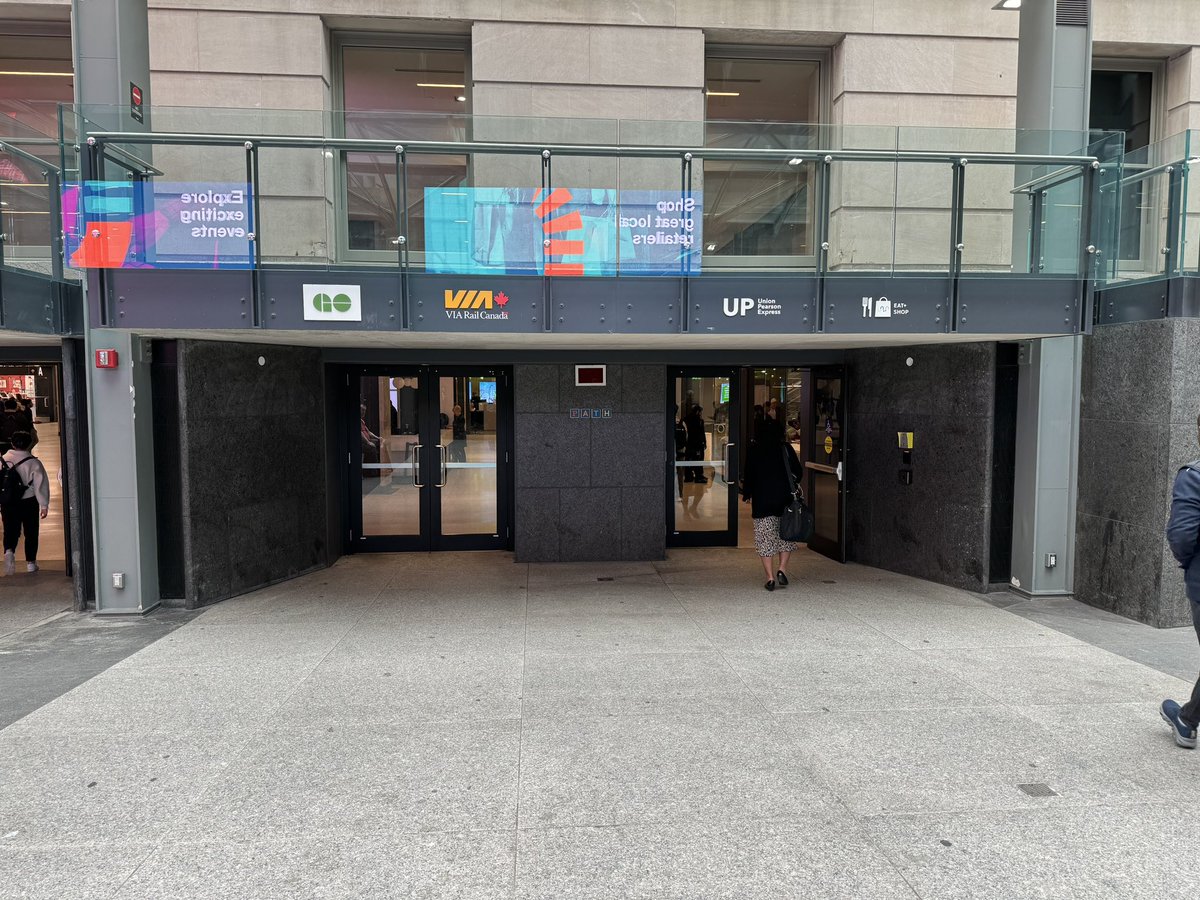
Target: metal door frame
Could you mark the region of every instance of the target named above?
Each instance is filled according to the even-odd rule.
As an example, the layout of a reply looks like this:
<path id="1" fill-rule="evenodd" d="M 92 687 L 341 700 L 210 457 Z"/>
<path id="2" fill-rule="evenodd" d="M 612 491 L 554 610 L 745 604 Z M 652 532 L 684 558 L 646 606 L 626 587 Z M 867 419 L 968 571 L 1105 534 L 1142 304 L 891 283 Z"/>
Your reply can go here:
<path id="1" fill-rule="evenodd" d="M 373 364 L 346 368 L 346 392 L 345 431 L 347 442 L 346 492 L 348 530 L 345 549 L 346 553 L 367 552 L 418 552 L 463 550 L 512 549 L 513 446 L 512 368 L 488 365 L 420 366 L 410 364 L 392 365 Z M 441 530 L 441 498 L 436 485 L 446 473 L 442 467 L 447 449 L 440 444 L 439 378 L 494 374 L 497 384 L 497 530 L 496 534 L 442 535 Z M 362 499 L 362 448 L 358 407 L 362 397 L 361 378 L 381 376 L 418 378 L 418 454 L 414 475 L 421 485 L 404 488 L 421 491 L 418 533 L 411 535 L 364 535 Z"/>
<path id="2" fill-rule="evenodd" d="M 807 441 L 804 479 L 809 503 L 813 504 L 815 500 L 815 490 L 813 486 L 813 473 L 837 474 L 838 478 L 838 536 L 836 541 L 831 541 L 814 534 L 807 544 L 810 549 L 844 564 L 847 558 L 846 503 L 850 467 L 848 461 L 850 444 L 849 439 L 849 412 L 848 408 L 849 386 L 847 368 L 843 365 L 803 367 L 804 395 L 804 408 L 810 412 L 806 428 L 810 432 Z M 812 426 L 814 417 L 810 414 L 815 405 L 815 386 L 817 378 L 837 378 L 841 380 L 841 407 L 839 424 L 841 437 L 840 470 L 817 462 L 818 456 L 818 429 Z"/>
<path id="3" fill-rule="evenodd" d="M 665 493 L 667 534 L 665 544 L 670 547 L 738 546 L 738 537 L 740 465 L 742 449 L 736 441 L 727 444 L 726 453 L 725 479 L 730 489 L 729 494 L 727 528 L 723 531 L 677 531 L 675 527 L 675 491 L 676 478 L 674 424 L 676 420 L 672 418 L 666 434 L 667 454 Z M 667 398 L 666 409 L 669 414 L 676 404 L 676 385 L 679 378 L 728 378 L 730 385 L 729 414 L 727 423 L 730 435 L 740 440 L 743 421 L 742 396 L 743 368 L 735 366 L 677 366 L 668 368 L 666 390 Z"/>

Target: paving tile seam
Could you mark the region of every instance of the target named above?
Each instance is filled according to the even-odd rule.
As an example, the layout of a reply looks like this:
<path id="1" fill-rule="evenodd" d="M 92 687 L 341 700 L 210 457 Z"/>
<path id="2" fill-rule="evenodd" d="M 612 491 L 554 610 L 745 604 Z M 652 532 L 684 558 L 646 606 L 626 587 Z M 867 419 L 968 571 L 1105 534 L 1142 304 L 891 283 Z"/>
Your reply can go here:
<path id="1" fill-rule="evenodd" d="M 984 814 L 1001 813 L 1034 816 L 1043 816 L 1055 813 L 1055 798 L 1047 798 L 1047 802 L 1043 804 L 1008 807 L 957 809 L 919 811 L 875 812 L 859 814 L 855 817 L 867 823 L 874 821 L 887 822 L 906 819 L 916 822 L 933 820 L 968 819 Z M 1124 802 L 1101 801 L 1075 804 L 1070 807 L 1071 811 L 1078 813 L 1108 809 L 1119 812 L 1135 809 L 1142 809 L 1161 812 L 1163 808 L 1163 800 L 1147 800 Z"/>
<path id="2" fill-rule="evenodd" d="M 509 886 L 515 897 L 519 882 L 519 834 L 521 815 L 525 712 L 526 680 L 528 660 L 529 598 L 530 566 L 526 563 L 525 568 L 524 600 L 525 604 L 525 626 L 523 635 L 521 677 L 518 698 L 519 704 L 515 800 L 512 833 L 512 869 L 509 881 Z"/>
<path id="3" fill-rule="evenodd" d="M 709 634 L 687 607 L 686 603 L 680 598 L 673 585 L 663 579 L 663 583 L 670 591 L 676 602 L 683 611 L 692 624 L 709 643 L 711 650 L 706 649 L 702 652 L 719 656 L 725 669 L 734 676 L 767 717 L 773 719 L 774 715 L 764 702 L 746 681 L 742 674 L 732 665 L 724 649 L 716 645 Z"/>
<path id="4" fill-rule="evenodd" d="M 1154 673 L 1155 677 L 1170 678 L 1179 683 L 1180 689 L 1186 695 L 1190 693 L 1194 683 L 1177 676 L 1095 645 L 1080 642 L 1080 646 L 1101 653 L 1124 665 L 1135 666 L 1146 673 Z M 973 648 L 945 651 L 963 653 L 983 653 L 1006 650 L 1035 650 L 1044 649 L 1048 651 L 1071 645 L 1054 645 L 1043 647 Z M 962 674 L 931 658 L 926 662 L 940 669 L 948 675 L 962 681 Z M 1137 703 L 1146 701 L 1131 696 L 1127 701 L 1104 701 L 1100 703 L 1087 702 L 1087 705 L 1106 705 L 1110 703 Z M 919 654 L 943 652 L 943 648 L 913 651 Z M 1020 706 L 1032 706 L 1045 705 L 1050 706 L 1070 704 L 1051 704 L 1021 703 Z M 986 694 L 983 688 L 967 683 L 973 691 Z M 1011 699 L 995 698 L 998 703 L 1008 705 L 1012 703 Z M 1130 683 L 1126 678 L 1121 684 L 1126 685 Z"/>
<path id="5" fill-rule="evenodd" d="M 550 825 L 520 824 L 516 830 L 518 836 L 542 832 L 548 833 L 602 829 L 612 830 L 645 828 L 742 826 L 757 824 L 804 824 L 811 821 L 811 817 L 801 817 L 794 814 L 784 815 L 730 815 L 724 812 L 721 816 L 654 817 L 614 820 L 598 820 L 594 822 L 575 821 L 567 824 Z M 827 807 L 831 816 L 837 816 L 841 811 L 833 796 L 819 796 L 819 802 Z"/>
<path id="6" fill-rule="evenodd" d="M 25 632 L 38 628 L 73 614 L 72 610 L 68 609 L 64 610 L 42 619 L 22 626 L 11 631 L 0 633 L 0 651 L 3 651 L 5 643 L 16 639 Z"/>

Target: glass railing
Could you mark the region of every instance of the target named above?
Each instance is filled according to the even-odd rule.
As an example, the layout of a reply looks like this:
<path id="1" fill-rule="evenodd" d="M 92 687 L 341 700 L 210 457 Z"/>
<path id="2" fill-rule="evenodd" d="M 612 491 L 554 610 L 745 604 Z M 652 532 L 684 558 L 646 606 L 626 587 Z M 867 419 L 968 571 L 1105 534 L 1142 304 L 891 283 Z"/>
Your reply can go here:
<path id="1" fill-rule="evenodd" d="M 0 101 L 0 265 L 53 278 L 63 278 L 60 248 L 61 228 L 59 205 L 61 179 L 59 142 L 54 125 L 57 113 L 52 104 L 34 104 Z M 37 127 L 50 127 L 48 132 L 39 131 Z"/>
<path id="2" fill-rule="evenodd" d="M 120 125 L 124 109 L 91 107 L 64 112 L 64 145 L 67 172 L 73 171 L 70 147 L 81 146 L 83 181 L 111 185 L 81 196 L 81 203 L 109 204 L 109 217 L 155 217 L 161 262 L 187 266 L 186 243 L 206 242 L 192 264 L 210 268 L 228 253 L 233 265 L 331 267 L 377 264 L 414 272 L 615 275 L 696 275 L 734 272 L 969 276 L 1008 273 L 1080 277 L 1105 251 L 1122 233 L 1094 227 L 1117 218 L 1100 207 L 1118 198 L 1099 189 L 1098 160 L 1077 134 L 1002 130 L 713 122 L 501 117 L 254 109 L 154 108 L 151 133 L 136 134 Z"/>

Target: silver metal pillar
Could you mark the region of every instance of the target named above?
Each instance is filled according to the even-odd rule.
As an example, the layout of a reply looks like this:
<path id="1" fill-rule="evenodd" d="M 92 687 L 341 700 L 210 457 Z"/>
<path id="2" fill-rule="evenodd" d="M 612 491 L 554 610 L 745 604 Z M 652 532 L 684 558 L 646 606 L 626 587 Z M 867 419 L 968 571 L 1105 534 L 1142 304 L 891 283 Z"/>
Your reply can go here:
<path id="1" fill-rule="evenodd" d="M 1012 586 L 1031 596 L 1067 595 L 1073 590 L 1082 350 L 1082 336 L 1036 340 L 1023 345 L 1019 373 L 1012 571 Z M 1024 0 L 1021 11 L 1018 69 L 1017 126 L 1027 134 L 1022 140 L 1039 142 L 1043 152 L 1073 152 L 1087 145 L 1091 50 L 1090 0 Z M 1057 132 L 1047 142 L 1045 131 Z M 1022 246 L 1014 234 L 1014 247 Z"/>
<path id="2" fill-rule="evenodd" d="M 149 343 L 128 332 L 96 329 L 91 316 L 90 297 L 85 296 L 84 311 L 92 517 L 96 584 L 95 599 L 97 613 L 142 614 L 158 605 L 159 597 Z M 147 0 L 72 0 L 72 25 L 77 113 L 94 127 L 147 130 L 150 122 L 150 90 Z M 95 364 L 96 349 L 116 350 L 119 364 L 116 369 L 98 369 Z M 130 101 L 134 85 L 141 91 L 140 121 Z M 105 178 L 102 159 L 92 177 Z"/>

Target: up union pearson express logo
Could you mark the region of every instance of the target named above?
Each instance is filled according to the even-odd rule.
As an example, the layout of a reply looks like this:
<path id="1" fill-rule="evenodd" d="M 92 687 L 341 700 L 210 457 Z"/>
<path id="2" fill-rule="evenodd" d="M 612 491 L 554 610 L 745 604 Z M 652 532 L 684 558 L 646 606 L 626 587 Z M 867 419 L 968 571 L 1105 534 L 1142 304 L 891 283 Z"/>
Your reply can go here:
<path id="1" fill-rule="evenodd" d="M 509 302 L 509 298 L 505 293 L 486 290 L 460 290 L 446 289 L 444 293 L 444 303 L 447 319 L 508 319 L 508 313 L 505 308 Z"/>

